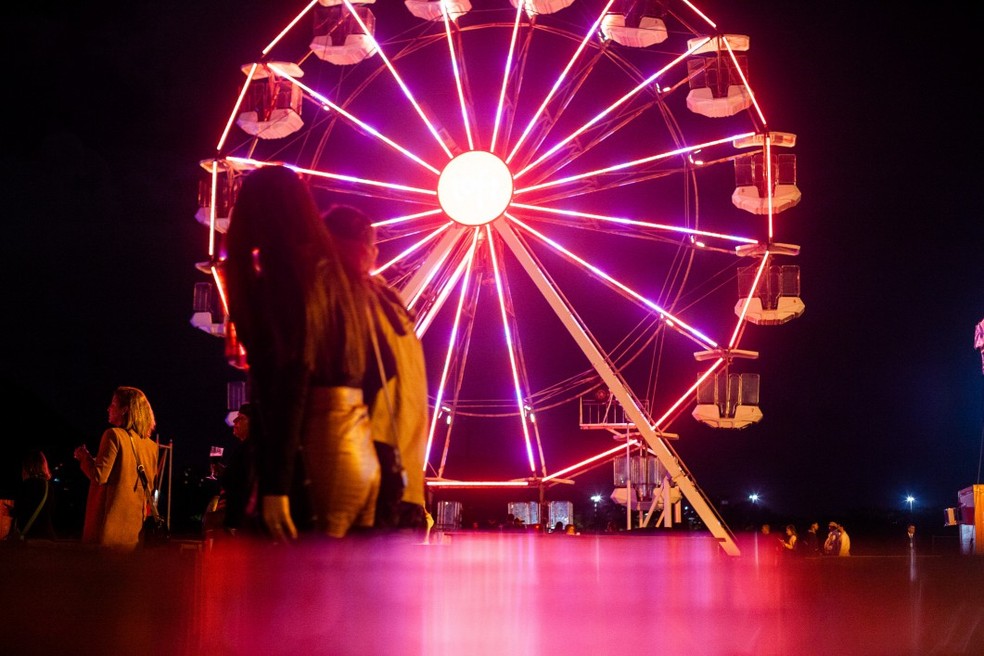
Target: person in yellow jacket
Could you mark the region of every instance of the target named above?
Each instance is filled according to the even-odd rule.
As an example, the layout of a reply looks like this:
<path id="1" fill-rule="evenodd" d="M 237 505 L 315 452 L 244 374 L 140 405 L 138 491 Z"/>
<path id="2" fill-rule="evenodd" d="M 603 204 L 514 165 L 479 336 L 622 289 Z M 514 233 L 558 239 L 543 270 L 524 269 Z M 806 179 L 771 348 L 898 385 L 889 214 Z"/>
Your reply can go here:
<path id="1" fill-rule="evenodd" d="M 370 353 L 367 374 L 366 397 L 369 404 L 373 439 L 383 472 L 377 505 L 375 527 L 380 528 L 409 528 L 426 529 L 424 466 L 428 424 L 428 406 L 426 369 L 423 348 L 414 330 L 414 318 L 397 291 L 390 287 L 382 277 L 372 275 L 378 253 L 375 230 L 368 216 L 356 207 L 336 205 L 325 214 L 324 219 L 329 231 L 338 243 L 343 265 L 352 282 L 361 281 L 367 293 L 374 347 Z"/>

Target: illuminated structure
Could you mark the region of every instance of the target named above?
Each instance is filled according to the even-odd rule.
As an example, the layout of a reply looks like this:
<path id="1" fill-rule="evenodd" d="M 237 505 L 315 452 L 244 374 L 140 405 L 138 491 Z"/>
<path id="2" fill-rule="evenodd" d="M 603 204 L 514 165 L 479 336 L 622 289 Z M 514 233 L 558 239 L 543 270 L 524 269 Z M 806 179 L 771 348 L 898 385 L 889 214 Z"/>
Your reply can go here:
<path id="1" fill-rule="evenodd" d="M 198 267 L 212 275 L 218 294 L 208 317 L 196 306 L 195 326 L 227 338 L 227 355 L 239 365 L 243 358 L 222 310 L 221 239 L 242 173 L 271 162 L 285 163 L 307 177 L 321 202 L 356 203 L 378 219 L 380 273 L 399 289 L 414 312 L 429 360 L 432 402 L 427 464 L 431 488 L 539 488 L 570 482 L 587 469 L 636 451 L 655 459 L 676 497 L 682 494 L 728 554 L 739 553 L 732 535 L 667 440 L 696 399 L 695 419 L 714 428 L 742 428 L 758 421 L 758 377 L 735 364 L 758 355 L 739 346 L 748 325 L 777 326 L 802 314 L 798 267 L 776 262 L 798 254 L 799 246 L 777 242 L 777 214 L 799 203 L 793 154 L 795 135 L 771 130 L 747 78 L 748 36 L 725 33 L 691 2 L 584 1 L 571 13 L 572 0 L 507 0 L 387 3 L 313 0 L 257 55 L 212 158 L 201 163 L 206 172 L 198 219 L 209 227 L 208 258 Z M 298 129 L 277 139 L 267 139 L 241 117 L 258 78 L 267 90 L 275 80 L 284 113 Z M 576 417 L 562 412 L 601 392 L 618 419 L 581 420 L 581 429 L 624 434 L 624 443 L 612 448 L 608 439 L 572 446 Z M 586 12 L 592 18 L 575 30 L 570 22 Z M 295 91 L 304 97 L 301 109 L 292 103 Z"/>

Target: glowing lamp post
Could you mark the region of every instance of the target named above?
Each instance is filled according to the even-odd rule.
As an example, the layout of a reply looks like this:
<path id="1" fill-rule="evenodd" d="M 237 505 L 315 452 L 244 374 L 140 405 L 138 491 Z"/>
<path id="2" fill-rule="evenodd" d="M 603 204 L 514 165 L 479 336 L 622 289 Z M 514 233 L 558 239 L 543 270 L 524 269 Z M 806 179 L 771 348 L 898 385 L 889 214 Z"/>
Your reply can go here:
<path id="1" fill-rule="evenodd" d="M 915 500 L 914 496 L 908 494 L 905 498 L 905 502 L 908 503 L 909 507 L 910 515 L 912 512 L 913 508 L 913 504 Z"/>

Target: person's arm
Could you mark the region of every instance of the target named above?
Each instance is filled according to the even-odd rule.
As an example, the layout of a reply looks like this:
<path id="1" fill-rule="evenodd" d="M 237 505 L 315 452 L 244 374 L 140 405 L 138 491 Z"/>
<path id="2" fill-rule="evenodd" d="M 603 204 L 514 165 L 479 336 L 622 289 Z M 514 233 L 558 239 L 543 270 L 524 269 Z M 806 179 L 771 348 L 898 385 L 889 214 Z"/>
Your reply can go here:
<path id="1" fill-rule="evenodd" d="M 255 371 L 254 382 L 258 401 L 259 429 L 250 438 L 256 440 L 258 489 L 261 500 L 262 518 L 269 532 L 274 539 L 297 538 L 297 531 L 290 514 L 289 494 L 294 474 L 294 465 L 301 441 L 304 407 L 310 376 L 303 364 L 295 362 L 282 367 L 261 366 Z"/>
<path id="2" fill-rule="evenodd" d="M 262 515 L 264 523 L 274 539 L 281 540 L 285 538 L 296 539 L 298 534 L 290 514 L 289 499 L 288 495 L 264 495 L 262 499 Z"/>
<path id="3" fill-rule="evenodd" d="M 105 431 L 101 437 L 99 449 L 91 465 L 92 471 L 91 480 L 99 484 L 105 484 L 108 480 L 114 464 L 115 464 L 121 446 L 119 436 L 116 429 L 110 428 Z"/>
<path id="4" fill-rule="evenodd" d="M 78 462 L 81 470 L 86 477 L 91 480 L 93 477 L 93 469 L 94 471 L 93 459 L 91 455 L 84 444 L 75 449 L 73 455 Z"/>

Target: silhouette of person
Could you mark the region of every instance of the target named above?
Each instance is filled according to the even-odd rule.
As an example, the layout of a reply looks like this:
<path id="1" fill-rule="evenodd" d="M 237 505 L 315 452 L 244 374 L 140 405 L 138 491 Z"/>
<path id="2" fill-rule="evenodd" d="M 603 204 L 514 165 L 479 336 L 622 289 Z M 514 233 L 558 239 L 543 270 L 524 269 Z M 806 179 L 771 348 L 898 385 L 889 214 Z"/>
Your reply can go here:
<path id="1" fill-rule="evenodd" d="M 14 533 L 22 539 L 44 539 L 53 540 L 57 537 L 52 519 L 55 502 L 55 490 L 47 460 L 43 452 L 39 450 L 32 450 L 25 455 L 22 461 L 22 478 L 15 497 L 12 515 Z"/>
<path id="2" fill-rule="evenodd" d="M 779 539 L 783 555 L 796 555 L 801 553 L 798 535 L 795 526 L 792 524 L 788 524 L 785 528 L 785 539 L 781 538 Z"/>
<path id="3" fill-rule="evenodd" d="M 803 555 L 808 556 L 815 556 L 820 555 L 820 549 L 818 531 L 819 526 L 817 522 L 812 522 L 803 538 Z"/>
<path id="4" fill-rule="evenodd" d="M 253 403 L 242 403 L 233 422 L 232 431 L 238 442 L 228 450 L 224 469 L 220 477 L 221 494 L 224 507 L 223 526 L 228 533 L 234 534 L 241 529 L 256 530 L 257 508 L 255 464 L 255 441 L 252 437 L 253 425 L 258 422 L 258 414 Z"/>
<path id="5" fill-rule="evenodd" d="M 372 526 L 381 471 L 371 442 L 369 413 L 362 394 L 369 352 L 365 297 L 348 281 L 338 250 L 322 220 L 310 190 L 297 174 L 282 165 L 255 169 L 245 177 L 230 216 L 225 267 L 230 317 L 245 351 L 250 378 L 251 399 L 258 406 L 261 429 L 257 436 L 257 469 L 261 517 L 274 540 L 297 538 L 298 523 L 328 537 L 343 537 L 351 531 Z M 310 513 L 291 513 L 307 505 Z M 296 485 L 303 480 L 303 495 Z"/>
<path id="6" fill-rule="evenodd" d="M 827 555 L 840 556 L 850 556 L 850 539 L 848 534 L 844 527 L 835 522 L 831 521 L 828 526 L 828 534 L 824 546 L 824 552 Z"/>

